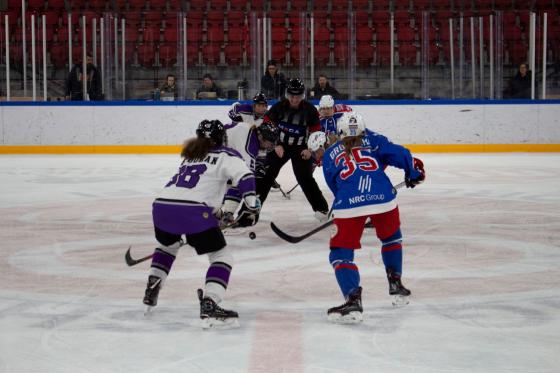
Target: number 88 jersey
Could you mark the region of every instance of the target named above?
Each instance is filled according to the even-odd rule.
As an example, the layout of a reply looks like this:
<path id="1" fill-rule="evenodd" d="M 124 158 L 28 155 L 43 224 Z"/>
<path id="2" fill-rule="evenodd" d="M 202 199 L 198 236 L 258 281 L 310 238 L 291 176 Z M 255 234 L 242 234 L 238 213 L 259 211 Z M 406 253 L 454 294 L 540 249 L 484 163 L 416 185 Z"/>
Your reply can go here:
<path id="1" fill-rule="evenodd" d="M 408 149 L 396 144 L 391 143 L 386 137 L 366 129 L 360 146 L 352 148 L 350 152 L 346 153 L 344 146 L 340 140 L 327 149 L 323 158 L 323 171 L 327 184 L 335 196 L 333 204 L 333 213 L 336 218 L 345 218 L 383 213 L 396 208 L 396 192 L 384 170 L 387 165 L 395 166 L 409 172 L 412 162 L 412 157 Z"/>
<path id="2" fill-rule="evenodd" d="M 184 160 L 178 171 L 166 185 L 164 189 L 158 194 L 157 198 L 203 203 L 212 207 L 221 206 L 224 195 L 230 180 L 232 185 L 238 187 L 243 197 L 255 194 L 255 183 L 254 176 L 239 153 L 233 149 L 223 146 L 212 149 L 204 159 L 195 161 Z"/>

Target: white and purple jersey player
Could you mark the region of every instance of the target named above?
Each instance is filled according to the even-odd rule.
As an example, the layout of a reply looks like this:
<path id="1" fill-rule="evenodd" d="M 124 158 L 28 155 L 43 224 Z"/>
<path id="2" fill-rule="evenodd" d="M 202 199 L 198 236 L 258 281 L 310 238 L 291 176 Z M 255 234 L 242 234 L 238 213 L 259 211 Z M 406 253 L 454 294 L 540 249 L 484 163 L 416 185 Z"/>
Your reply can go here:
<path id="1" fill-rule="evenodd" d="M 278 136 L 278 129 L 274 126 L 268 123 L 263 124 L 258 127 L 242 123 L 239 123 L 226 126 L 227 146 L 239 152 L 248 167 L 256 176 L 258 168 L 263 168 L 266 161 L 267 153 L 272 150 Z M 243 197 L 238 188 L 232 186 L 227 191 L 225 198 L 223 210 L 227 212 L 234 212 Z"/>
<path id="2" fill-rule="evenodd" d="M 261 93 L 259 93 L 253 97 L 252 103 L 241 103 L 237 102 L 232 105 L 228 113 L 229 118 L 231 119 L 233 123 L 246 123 L 250 125 L 258 126 L 262 123 L 264 114 L 268 107 L 266 96 Z"/>
<path id="3" fill-rule="evenodd" d="M 255 199 L 255 180 L 253 172 L 249 169 L 242 157 L 236 150 L 223 146 L 219 146 L 212 149 L 203 160 L 184 160 L 177 172 L 158 195 L 153 205 L 153 213 L 154 225 L 164 231 L 175 234 L 190 234 L 199 232 L 219 226 L 219 220 L 213 215 L 219 210 L 228 185 L 228 179 L 237 189 L 241 198 Z"/>

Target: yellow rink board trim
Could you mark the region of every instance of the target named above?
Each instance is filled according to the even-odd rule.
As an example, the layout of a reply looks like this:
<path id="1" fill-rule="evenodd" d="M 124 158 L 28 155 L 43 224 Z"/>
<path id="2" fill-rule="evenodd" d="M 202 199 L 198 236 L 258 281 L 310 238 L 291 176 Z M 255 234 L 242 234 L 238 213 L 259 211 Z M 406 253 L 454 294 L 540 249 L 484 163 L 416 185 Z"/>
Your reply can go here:
<path id="1" fill-rule="evenodd" d="M 0 145 L 0 154 L 178 154 L 181 149 L 181 145 L 16 145 Z M 521 152 L 560 152 L 560 144 L 410 144 L 405 146 L 415 153 L 468 153 Z"/>

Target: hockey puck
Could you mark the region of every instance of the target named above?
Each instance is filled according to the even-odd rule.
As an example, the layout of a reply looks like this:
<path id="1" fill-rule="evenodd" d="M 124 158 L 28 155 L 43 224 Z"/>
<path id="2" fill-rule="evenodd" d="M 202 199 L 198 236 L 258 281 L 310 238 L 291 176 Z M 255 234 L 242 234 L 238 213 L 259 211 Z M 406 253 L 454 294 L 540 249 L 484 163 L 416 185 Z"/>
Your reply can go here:
<path id="1" fill-rule="evenodd" d="M 256 236 L 255 232 L 250 232 L 249 234 L 249 238 L 252 240 L 253 240 L 257 237 Z"/>

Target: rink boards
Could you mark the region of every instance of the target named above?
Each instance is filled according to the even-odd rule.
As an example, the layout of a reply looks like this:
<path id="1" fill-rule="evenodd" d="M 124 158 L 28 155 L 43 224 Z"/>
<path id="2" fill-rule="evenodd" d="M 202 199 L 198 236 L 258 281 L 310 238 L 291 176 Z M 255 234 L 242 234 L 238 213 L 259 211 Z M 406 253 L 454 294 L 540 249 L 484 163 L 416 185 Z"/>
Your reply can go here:
<path id="1" fill-rule="evenodd" d="M 126 101 L 122 102 L 72 103 L 65 102 L 51 103 L 29 103 L 15 102 L 0 104 L 0 128 L 1 132 L 0 153 L 9 154 L 35 154 L 39 153 L 72 154 L 177 153 L 183 140 L 194 135 L 197 124 L 204 119 L 221 119 L 224 123 L 229 122 L 227 114 L 233 101 L 164 103 Z M 560 100 L 483 101 L 479 100 L 441 101 L 347 101 L 351 106 L 364 117 L 369 128 L 386 136 L 394 142 L 406 145 L 414 152 L 560 152 Z"/>

